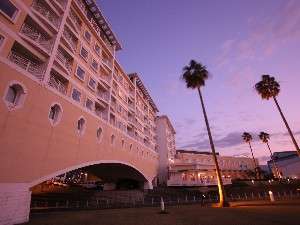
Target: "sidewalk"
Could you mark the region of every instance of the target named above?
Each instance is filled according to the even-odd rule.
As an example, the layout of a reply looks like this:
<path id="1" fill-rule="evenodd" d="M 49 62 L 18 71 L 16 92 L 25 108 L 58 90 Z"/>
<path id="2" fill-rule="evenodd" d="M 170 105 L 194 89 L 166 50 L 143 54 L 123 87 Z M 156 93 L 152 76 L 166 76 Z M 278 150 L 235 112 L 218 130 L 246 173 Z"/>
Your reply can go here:
<path id="1" fill-rule="evenodd" d="M 230 206 L 233 207 L 253 206 L 259 206 L 276 205 L 300 205 L 300 200 L 298 199 L 294 199 L 296 200 L 280 200 L 272 202 L 270 200 L 266 200 L 248 201 L 242 201 L 230 202 Z"/>

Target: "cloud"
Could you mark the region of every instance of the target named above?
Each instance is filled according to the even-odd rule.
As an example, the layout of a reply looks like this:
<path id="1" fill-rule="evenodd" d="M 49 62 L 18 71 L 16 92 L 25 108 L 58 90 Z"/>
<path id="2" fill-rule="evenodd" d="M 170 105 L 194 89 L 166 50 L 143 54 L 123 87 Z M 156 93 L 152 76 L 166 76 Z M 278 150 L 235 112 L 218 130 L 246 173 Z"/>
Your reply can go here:
<path id="1" fill-rule="evenodd" d="M 217 65 L 220 67 L 236 64 L 238 62 L 253 60 L 260 60 L 271 55 L 284 44 L 289 40 L 300 38 L 300 1 L 296 0 L 290 0 L 288 1 L 284 1 L 282 5 L 272 14 L 268 17 L 257 16 L 259 17 L 249 19 L 248 24 L 248 34 L 242 38 L 228 39 L 221 45 L 219 54 L 216 60 Z"/>

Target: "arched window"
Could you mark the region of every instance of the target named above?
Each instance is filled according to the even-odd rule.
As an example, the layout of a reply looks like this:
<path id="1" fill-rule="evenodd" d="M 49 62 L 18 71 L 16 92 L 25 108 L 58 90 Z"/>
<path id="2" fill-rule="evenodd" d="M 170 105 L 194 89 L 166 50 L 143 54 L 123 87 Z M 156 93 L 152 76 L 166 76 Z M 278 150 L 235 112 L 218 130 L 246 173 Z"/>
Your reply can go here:
<path id="1" fill-rule="evenodd" d="M 115 134 L 111 135 L 111 145 L 114 145 L 115 143 L 115 135 L 113 135 Z"/>
<path id="2" fill-rule="evenodd" d="M 77 130 L 80 135 L 82 135 L 84 133 L 85 127 L 85 122 L 84 118 L 80 118 L 77 123 Z"/>
<path id="3" fill-rule="evenodd" d="M 133 146 L 131 143 L 129 149 L 131 151 Z"/>
<path id="4" fill-rule="evenodd" d="M 102 132 L 103 132 L 101 127 L 100 126 L 97 130 L 96 134 L 97 136 L 98 141 L 100 142 L 102 138 Z"/>
<path id="5" fill-rule="evenodd" d="M 55 104 L 50 107 L 49 115 L 49 119 L 52 125 L 56 125 L 60 121 L 62 114 L 62 110 L 60 105 L 56 104 Z"/>
<path id="6" fill-rule="evenodd" d="M 24 101 L 25 96 L 25 92 L 23 87 L 20 84 L 16 83 L 12 83 L 8 88 L 5 94 L 4 99 L 8 107 L 11 108 L 18 107 L 22 105 Z"/>
<path id="7" fill-rule="evenodd" d="M 123 138 L 121 142 L 122 148 L 124 148 L 125 144 L 125 140 Z"/>

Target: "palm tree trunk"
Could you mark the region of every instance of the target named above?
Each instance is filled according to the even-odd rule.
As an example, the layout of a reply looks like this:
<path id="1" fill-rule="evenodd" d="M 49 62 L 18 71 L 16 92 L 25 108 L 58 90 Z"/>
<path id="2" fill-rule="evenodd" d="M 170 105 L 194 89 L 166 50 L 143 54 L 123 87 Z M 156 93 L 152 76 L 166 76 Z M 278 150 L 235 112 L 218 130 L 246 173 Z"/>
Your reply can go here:
<path id="1" fill-rule="evenodd" d="M 258 178 L 260 178 L 260 174 L 258 172 L 258 166 L 255 160 L 252 147 L 251 144 L 250 140 L 248 143 L 249 145 L 252 156 L 253 161 L 254 165 L 254 169 L 256 176 L 256 178 L 260 179 Z"/>
<path id="2" fill-rule="evenodd" d="M 266 142 L 268 148 L 270 153 L 270 156 L 272 161 L 273 167 L 275 170 L 277 177 L 277 178 L 281 178 L 281 175 L 278 168 L 275 163 L 273 156 L 273 154 L 270 147 L 268 142 Z"/>
<path id="3" fill-rule="evenodd" d="M 298 145 L 290 128 L 286 119 L 285 118 L 281 109 L 276 98 L 277 97 L 273 97 L 274 100 L 276 105 L 283 120 L 290 136 L 292 140 L 293 144 L 294 144 L 299 157 L 300 157 L 300 150 Z"/>
<path id="4" fill-rule="evenodd" d="M 200 88 L 201 87 L 198 87 L 198 91 L 200 99 L 204 117 L 208 133 L 209 139 L 210 144 L 214 161 L 215 163 L 218 186 L 219 196 L 219 201 L 220 207 L 227 207 L 229 206 L 229 202 L 228 204 L 227 200 L 224 188 L 221 174 L 217 159 L 214 145 L 212 137 L 208 120 L 204 103 Z"/>

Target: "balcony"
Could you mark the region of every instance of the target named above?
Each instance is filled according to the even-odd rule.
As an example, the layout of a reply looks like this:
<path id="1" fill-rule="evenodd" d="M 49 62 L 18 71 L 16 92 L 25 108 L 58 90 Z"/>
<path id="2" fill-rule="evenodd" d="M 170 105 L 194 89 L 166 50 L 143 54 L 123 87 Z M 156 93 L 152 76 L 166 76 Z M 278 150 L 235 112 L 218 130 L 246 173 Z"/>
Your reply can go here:
<path id="1" fill-rule="evenodd" d="M 68 0 L 55 0 L 55 1 L 62 9 L 66 9 L 67 4 Z"/>
<path id="2" fill-rule="evenodd" d="M 74 11 L 71 9 L 69 13 L 69 15 L 71 22 L 75 25 L 73 25 L 76 30 L 79 31 L 81 30 L 81 26 L 82 22 L 81 21 Z"/>
<path id="3" fill-rule="evenodd" d="M 109 100 L 109 94 L 110 93 L 101 91 L 98 89 L 97 95 L 98 97 L 106 102 L 110 101 Z"/>
<path id="4" fill-rule="evenodd" d="M 62 94 L 65 95 L 67 94 L 68 80 L 67 80 L 62 76 L 58 74 L 58 73 L 53 70 L 50 72 L 50 76 L 49 83 L 48 81 L 49 86 L 53 88 Z"/>
<path id="5" fill-rule="evenodd" d="M 108 121 L 107 104 L 106 106 L 102 104 L 98 103 L 100 102 L 95 102 L 95 114 L 100 118 L 106 121 Z"/>
<path id="6" fill-rule="evenodd" d="M 58 17 L 47 4 L 44 0 L 35 0 L 32 5 L 32 8 L 37 12 L 40 17 L 44 18 L 44 22 L 49 23 L 57 29 L 59 28 L 61 21 L 61 17 Z"/>
<path id="7" fill-rule="evenodd" d="M 168 186 L 213 186 L 217 185 L 217 180 L 215 179 L 204 179 L 186 180 L 181 179 L 183 178 L 171 177 L 167 182 Z M 231 179 L 229 178 L 222 178 L 224 186 L 225 185 L 231 184 Z"/>
<path id="8" fill-rule="evenodd" d="M 42 81 L 44 77 L 45 67 L 45 63 L 41 61 L 26 49 L 24 47 L 17 43 L 15 43 L 11 51 L 8 56 L 8 59 L 18 67 L 26 71 L 32 75 L 37 79 L 40 81 Z"/>
<path id="9" fill-rule="evenodd" d="M 42 48 L 42 50 L 48 53 L 48 54 L 51 53 L 54 43 L 54 38 L 50 37 L 47 33 L 43 32 L 42 29 L 39 29 L 39 26 L 33 22 L 33 20 L 28 17 L 25 21 L 20 30 L 20 34 L 31 40 L 31 43 L 37 45 L 37 47 Z"/>
<path id="10" fill-rule="evenodd" d="M 111 76 L 110 75 L 106 75 L 102 73 L 100 73 L 100 78 L 107 82 L 108 83 L 110 83 L 111 79 Z"/>
<path id="11" fill-rule="evenodd" d="M 70 47 L 73 52 L 75 52 L 77 48 L 78 39 L 73 35 L 69 28 L 65 26 L 64 28 L 63 35 L 63 36 L 67 43 Z"/>
<path id="12" fill-rule="evenodd" d="M 102 60 L 103 64 L 111 70 L 112 68 L 112 62 L 106 58 L 103 58 Z"/>
<path id="13" fill-rule="evenodd" d="M 68 55 L 68 53 L 66 53 L 60 46 L 57 50 L 56 58 L 68 72 L 69 73 L 73 72 L 72 71 L 72 67 L 73 61 L 71 57 L 71 56 Z"/>

